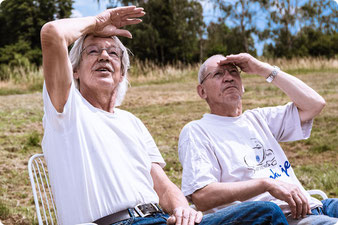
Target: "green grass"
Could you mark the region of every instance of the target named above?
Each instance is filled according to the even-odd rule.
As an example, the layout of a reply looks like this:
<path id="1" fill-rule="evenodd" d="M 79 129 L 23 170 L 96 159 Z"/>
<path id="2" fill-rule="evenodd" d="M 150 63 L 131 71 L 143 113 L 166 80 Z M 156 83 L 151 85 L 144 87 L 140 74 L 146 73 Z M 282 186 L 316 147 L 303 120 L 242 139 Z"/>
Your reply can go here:
<path id="1" fill-rule="evenodd" d="M 20 78 L 0 85 L 0 220 L 5 224 L 37 224 L 34 205 L 27 170 L 27 161 L 32 154 L 41 152 L 43 104 L 41 92 L 35 92 L 42 89 L 42 79 L 35 72 L 36 78 L 20 83 Z M 205 112 L 209 112 L 207 104 L 199 98 L 196 92 L 198 66 L 191 66 L 184 68 L 181 64 L 177 68 L 168 66 L 162 68 L 151 65 L 136 66 L 130 73 L 131 86 L 121 108 L 128 110 L 141 119 L 148 128 L 160 150 L 167 164 L 165 170 L 171 180 L 180 187 L 182 168 L 178 160 L 177 147 L 178 137 L 183 126 L 192 120 L 201 118 Z M 327 105 L 321 114 L 315 119 L 311 137 L 307 140 L 281 144 L 287 155 L 299 179 L 306 189 L 320 189 L 324 191 L 331 197 L 338 197 L 338 170 L 338 147 L 338 67 L 333 66 L 323 70 L 320 64 L 336 65 L 331 62 L 322 61 L 317 68 L 297 68 L 287 67 L 287 71 L 294 71 L 296 76 L 315 89 L 325 98 Z M 273 85 L 268 85 L 262 77 L 245 75 L 243 77 L 246 91 L 243 98 L 243 109 L 283 104 L 289 101 L 288 97 Z M 285 66 L 289 63 L 279 62 Z"/>
<path id="2" fill-rule="evenodd" d="M 333 164 L 317 162 L 312 163 L 314 164 L 293 167 L 301 183 L 306 187 L 311 187 L 311 189 L 317 189 L 326 190 L 326 194 L 334 197 L 338 196 L 338 179 L 337 172 L 338 168 L 337 164 Z"/>

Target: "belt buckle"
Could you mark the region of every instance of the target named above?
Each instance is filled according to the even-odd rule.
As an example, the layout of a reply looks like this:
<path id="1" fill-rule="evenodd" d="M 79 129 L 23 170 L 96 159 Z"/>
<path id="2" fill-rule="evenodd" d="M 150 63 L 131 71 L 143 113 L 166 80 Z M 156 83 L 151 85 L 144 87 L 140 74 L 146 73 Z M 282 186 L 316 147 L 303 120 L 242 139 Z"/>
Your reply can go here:
<path id="1" fill-rule="evenodd" d="M 144 217 L 148 216 L 152 214 L 152 212 L 144 213 L 142 211 L 139 207 L 143 205 L 146 205 L 144 204 L 139 204 L 134 207 L 135 211 L 139 214 L 140 217 Z M 155 204 L 151 203 L 148 203 L 157 211 L 159 210 Z"/>

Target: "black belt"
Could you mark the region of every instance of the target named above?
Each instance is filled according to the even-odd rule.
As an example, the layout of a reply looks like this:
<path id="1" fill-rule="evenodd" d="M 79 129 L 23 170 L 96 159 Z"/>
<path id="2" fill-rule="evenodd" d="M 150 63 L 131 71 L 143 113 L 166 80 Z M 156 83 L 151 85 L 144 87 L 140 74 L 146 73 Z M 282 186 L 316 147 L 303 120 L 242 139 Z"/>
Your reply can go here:
<path id="1" fill-rule="evenodd" d="M 155 213 L 163 213 L 163 211 L 162 211 L 157 203 L 153 204 L 154 203 L 151 203 L 147 204 L 140 204 L 136 206 L 133 208 L 131 208 L 114 213 L 96 220 L 92 223 L 95 223 L 99 225 L 107 225 L 131 218 L 132 217 L 145 217 L 151 215 Z"/>

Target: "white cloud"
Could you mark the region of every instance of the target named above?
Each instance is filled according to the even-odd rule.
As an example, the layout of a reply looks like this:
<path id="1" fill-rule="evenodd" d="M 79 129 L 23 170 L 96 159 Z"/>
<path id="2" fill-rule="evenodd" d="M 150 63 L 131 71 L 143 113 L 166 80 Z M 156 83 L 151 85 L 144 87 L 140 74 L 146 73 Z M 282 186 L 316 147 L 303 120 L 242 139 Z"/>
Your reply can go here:
<path id="1" fill-rule="evenodd" d="M 79 10 L 73 9 L 72 11 L 71 18 L 76 18 L 83 17 L 83 16 Z"/>

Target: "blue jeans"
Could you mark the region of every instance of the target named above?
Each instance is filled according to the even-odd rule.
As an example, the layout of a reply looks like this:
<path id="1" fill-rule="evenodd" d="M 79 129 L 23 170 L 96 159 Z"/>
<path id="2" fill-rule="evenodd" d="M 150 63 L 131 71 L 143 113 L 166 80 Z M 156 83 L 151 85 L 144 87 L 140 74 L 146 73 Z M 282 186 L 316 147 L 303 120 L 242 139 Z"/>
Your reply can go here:
<path id="1" fill-rule="evenodd" d="M 322 208 L 317 208 L 312 210 L 312 213 L 315 215 L 326 215 L 330 217 L 338 218 L 338 198 L 332 198 L 328 199 L 322 200 L 323 206 Z"/>
<path id="2" fill-rule="evenodd" d="M 264 202 L 256 201 L 254 202 L 247 202 L 234 205 L 220 210 L 214 213 L 208 214 L 204 216 L 200 224 L 201 225 L 227 225 L 225 224 L 236 225 L 234 224 L 259 225 L 278 225 L 287 224 L 286 218 L 280 208 L 276 204 L 269 202 Z M 160 213 L 143 218 L 138 217 L 134 217 L 127 220 L 122 221 L 112 224 L 115 225 L 166 225 L 166 221 L 169 215 Z"/>
<path id="3" fill-rule="evenodd" d="M 330 199 L 326 199 L 322 201 L 324 207 L 320 208 L 316 208 L 311 210 L 313 215 L 309 215 L 304 218 L 300 219 L 292 219 L 291 215 L 287 217 L 287 219 L 290 225 L 330 225 L 337 224 L 338 222 L 338 200 L 337 198 L 334 198 Z"/>

